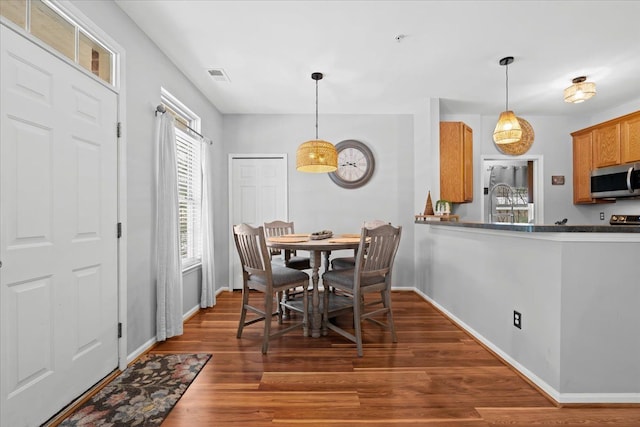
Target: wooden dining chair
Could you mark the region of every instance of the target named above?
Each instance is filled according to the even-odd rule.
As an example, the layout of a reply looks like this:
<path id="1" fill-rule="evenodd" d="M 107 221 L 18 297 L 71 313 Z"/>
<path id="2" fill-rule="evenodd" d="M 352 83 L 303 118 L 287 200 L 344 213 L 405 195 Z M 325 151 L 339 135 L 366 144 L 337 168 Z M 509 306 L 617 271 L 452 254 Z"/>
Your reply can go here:
<path id="1" fill-rule="evenodd" d="M 294 234 L 294 223 L 277 220 L 270 222 L 264 222 L 264 228 L 267 238 L 269 237 L 280 236 L 290 234 Z M 299 270 L 305 270 L 311 268 L 309 257 L 298 256 L 296 252 L 292 252 L 291 257 L 284 260 L 284 265 L 287 267 Z M 281 250 L 270 248 L 271 257 L 281 255 Z"/>
<path id="2" fill-rule="evenodd" d="M 394 326 L 390 294 L 393 265 L 400 241 L 402 227 L 385 224 L 374 228 L 363 227 L 361 231 L 360 243 L 356 257 L 356 264 L 354 270 L 332 270 L 323 274 L 322 279 L 325 286 L 330 286 L 340 293 L 340 297 L 327 292 L 323 293 L 323 329 L 328 328 L 356 343 L 358 356 L 363 357 L 362 338 L 362 320 L 368 320 L 390 330 L 393 343 L 397 342 L 397 337 Z M 343 310 L 332 311 L 330 299 L 339 299 L 350 298 L 351 305 L 348 310 L 353 312 L 354 333 L 353 334 L 330 322 L 330 319 L 342 314 Z M 366 294 L 379 293 L 380 299 L 367 300 Z M 386 323 L 375 318 L 381 315 L 386 315 Z"/>
<path id="3" fill-rule="evenodd" d="M 269 248 L 272 261 L 274 265 L 284 266 L 298 270 L 304 270 L 311 269 L 311 258 L 297 255 L 296 251 L 292 251 L 288 258 L 284 255 L 280 249 Z M 271 237 L 294 234 L 294 222 L 287 222 L 279 220 L 264 223 L 264 228 L 267 238 Z M 284 318 L 288 318 L 290 313 L 287 308 L 291 299 L 302 296 L 302 292 L 299 288 L 294 291 L 290 290 L 284 291 L 281 302 L 285 305 Z M 278 257 L 282 254 L 282 258 Z"/>
<path id="4" fill-rule="evenodd" d="M 233 227 L 235 245 L 241 261 L 243 278 L 242 301 L 242 309 L 236 338 L 241 338 L 244 327 L 260 321 L 264 321 L 264 327 L 262 353 L 267 354 L 270 340 L 300 327 L 304 329 L 304 335 L 308 336 L 308 292 L 309 276 L 305 272 L 282 266 L 273 266 L 270 257 L 265 238 L 265 233 L 263 227 L 256 228 L 246 224 L 241 224 Z M 273 316 L 278 316 L 278 323 L 282 324 L 283 312 L 283 306 L 290 310 L 294 310 L 302 313 L 302 321 L 291 325 L 274 333 L 271 332 L 271 324 Z M 299 287 L 303 289 L 302 307 L 287 305 L 282 301 L 282 294 L 285 290 L 294 289 Z M 263 309 L 250 303 L 250 293 L 253 289 L 263 294 Z M 247 310 L 259 316 L 247 321 Z M 274 298 L 275 296 L 277 308 L 274 312 Z"/>
<path id="5" fill-rule="evenodd" d="M 357 249 L 354 253 L 354 256 L 350 257 L 338 257 L 331 260 L 331 268 L 335 270 L 351 269 L 355 268 L 355 256 L 357 253 Z M 369 228 L 375 228 L 381 225 L 388 224 L 390 223 L 380 220 L 373 220 L 364 222 L 364 227 Z"/>

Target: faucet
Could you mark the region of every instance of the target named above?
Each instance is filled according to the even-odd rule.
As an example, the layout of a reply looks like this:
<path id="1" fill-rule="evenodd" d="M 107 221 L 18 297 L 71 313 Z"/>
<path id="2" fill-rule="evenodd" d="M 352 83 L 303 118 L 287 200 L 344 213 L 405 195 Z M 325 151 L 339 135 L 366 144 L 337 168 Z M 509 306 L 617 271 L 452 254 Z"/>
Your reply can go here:
<path id="1" fill-rule="evenodd" d="M 492 187 L 489 193 L 489 221 L 493 223 L 494 210 L 493 201 L 495 192 L 499 195 L 495 197 L 504 197 L 510 207 L 511 212 L 506 214 L 497 214 L 498 218 L 508 216 L 510 219 L 509 223 L 514 223 L 514 189 L 507 184 L 499 183 Z M 495 221 L 498 222 L 508 222 L 506 221 Z"/>

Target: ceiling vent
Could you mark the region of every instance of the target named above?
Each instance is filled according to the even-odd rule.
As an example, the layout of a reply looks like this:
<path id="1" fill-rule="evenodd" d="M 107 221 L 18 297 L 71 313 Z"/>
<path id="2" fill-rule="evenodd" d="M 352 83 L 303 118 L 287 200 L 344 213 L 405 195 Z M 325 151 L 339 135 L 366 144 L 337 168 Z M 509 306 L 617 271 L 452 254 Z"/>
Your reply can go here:
<path id="1" fill-rule="evenodd" d="M 213 79 L 213 80 L 221 82 L 230 82 L 230 80 L 223 69 L 219 68 L 215 68 L 213 69 L 209 69 L 207 70 L 209 74 Z"/>

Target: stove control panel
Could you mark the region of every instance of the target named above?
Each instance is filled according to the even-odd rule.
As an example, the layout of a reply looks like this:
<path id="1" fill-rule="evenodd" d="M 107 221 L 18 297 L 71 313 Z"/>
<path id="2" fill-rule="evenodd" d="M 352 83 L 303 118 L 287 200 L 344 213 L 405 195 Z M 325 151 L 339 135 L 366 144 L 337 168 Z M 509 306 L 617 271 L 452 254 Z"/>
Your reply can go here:
<path id="1" fill-rule="evenodd" d="M 640 215 L 617 215 L 613 214 L 610 219 L 610 225 L 640 225 Z"/>

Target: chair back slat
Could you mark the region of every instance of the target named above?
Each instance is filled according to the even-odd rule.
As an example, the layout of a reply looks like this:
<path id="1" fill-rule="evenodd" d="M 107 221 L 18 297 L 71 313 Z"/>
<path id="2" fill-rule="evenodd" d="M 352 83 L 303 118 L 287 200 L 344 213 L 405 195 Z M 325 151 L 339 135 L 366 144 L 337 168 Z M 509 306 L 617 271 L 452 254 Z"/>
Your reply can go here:
<path id="1" fill-rule="evenodd" d="M 275 237 L 294 233 L 294 223 L 277 220 L 276 221 L 268 222 L 264 223 L 264 231 L 267 237 Z M 270 248 L 271 255 L 280 255 L 282 250 L 278 249 Z"/>
<path id="2" fill-rule="evenodd" d="M 271 274 L 271 265 L 267 248 L 263 226 L 255 228 L 245 224 L 233 226 L 234 234 L 234 238 L 243 269 L 250 274 Z"/>
<path id="3" fill-rule="evenodd" d="M 294 234 L 294 223 L 292 222 L 276 221 L 264 223 L 264 227 L 265 231 L 267 237 L 281 236 L 287 234 Z"/>
<path id="4" fill-rule="evenodd" d="M 399 244 L 401 232 L 401 227 L 394 227 L 388 224 L 384 224 L 372 229 L 365 227 L 362 228 L 360 246 L 356 263 L 356 275 L 360 274 L 363 276 L 386 275 L 391 270 Z"/>

